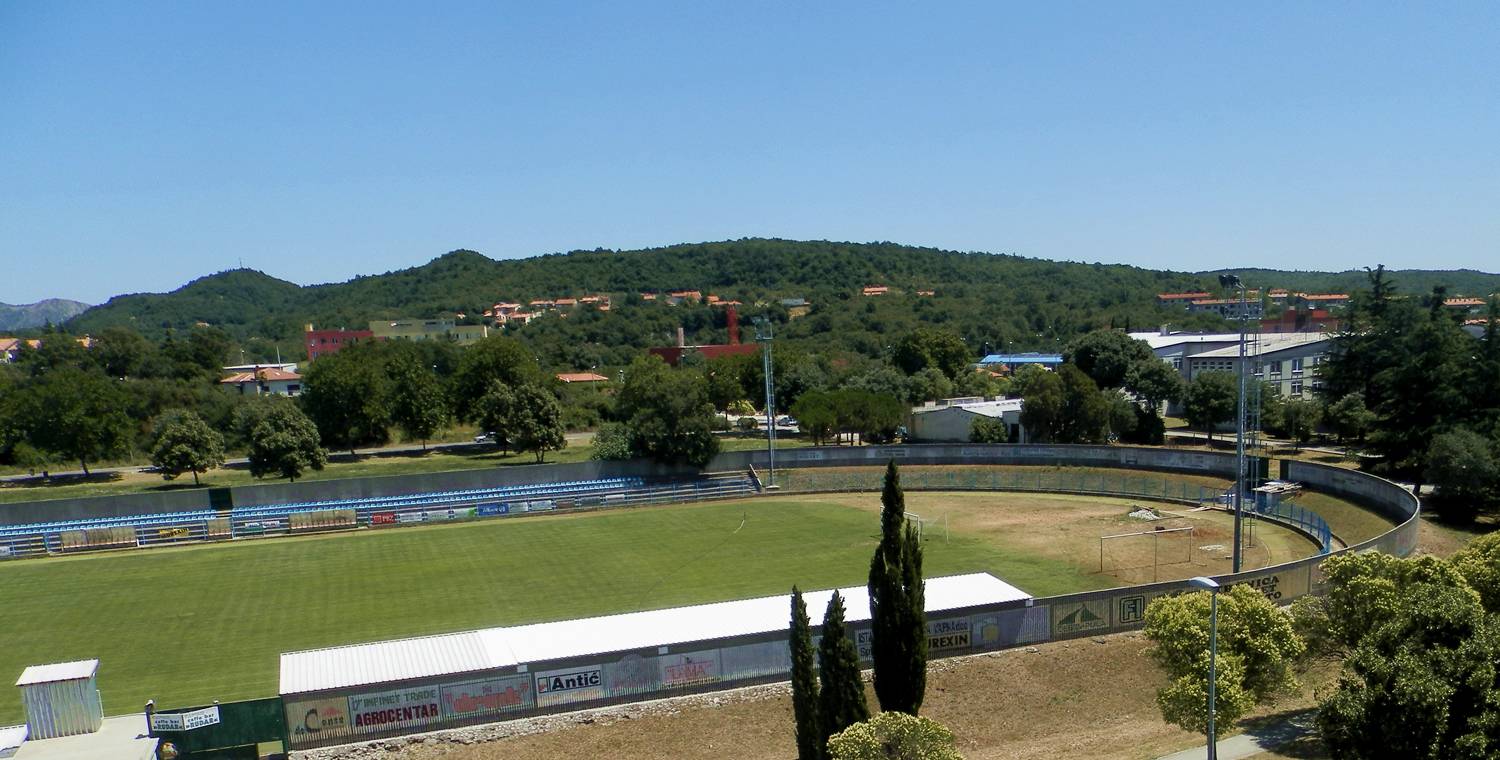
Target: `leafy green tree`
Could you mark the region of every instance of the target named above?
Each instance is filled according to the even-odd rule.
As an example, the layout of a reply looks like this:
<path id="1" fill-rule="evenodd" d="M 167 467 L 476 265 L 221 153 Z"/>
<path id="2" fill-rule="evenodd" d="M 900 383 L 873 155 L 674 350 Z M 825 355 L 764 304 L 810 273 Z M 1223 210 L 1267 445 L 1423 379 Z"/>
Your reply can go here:
<path id="1" fill-rule="evenodd" d="M 1472 540 L 1451 558 L 1451 565 L 1478 594 L 1485 610 L 1490 613 L 1500 613 L 1500 533 L 1489 533 Z"/>
<path id="2" fill-rule="evenodd" d="M 841 432 L 858 434 L 865 443 L 882 443 L 894 440 L 906 409 L 904 405 L 895 398 L 862 390 L 845 389 L 832 393 L 833 404 L 837 417 L 838 428 Z"/>
<path id="3" fill-rule="evenodd" d="M 371 359 L 375 344 L 357 344 L 312 362 L 303 375 L 303 389 L 299 401 L 306 414 L 318 428 L 321 441 L 353 453 L 357 447 L 383 444 L 389 440 L 390 408 L 390 386 L 379 362 Z"/>
<path id="4" fill-rule="evenodd" d="M 161 472 L 164 479 L 170 481 L 186 472 L 192 472 L 195 486 L 199 484 L 199 475 L 222 465 L 225 461 L 223 436 L 211 428 L 196 414 L 187 410 L 178 410 L 163 416 L 158 425 L 150 456 L 152 464 Z"/>
<path id="5" fill-rule="evenodd" d="M 561 450 L 567 445 L 561 420 L 562 408 L 556 397 L 546 390 L 537 386 L 527 384 L 515 389 L 511 415 L 505 427 L 517 452 L 534 452 L 537 463 L 544 463 L 546 452 Z"/>
<path id="6" fill-rule="evenodd" d="M 478 421 L 478 401 L 488 392 L 495 380 L 512 387 L 531 382 L 539 385 L 544 379 L 535 355 L 523 344 L 515 338 L 496 335 L 481 340 L 463 351 L 453 381 L 453 394 L 456 416 L 463 420 Z"/>
<path id="7" fill-rule="evenodd" d="M 1364 636 L 1398 614 L 1403 593 L 1415 586 L 1465 586 L 1463 576 L 1449 563 L 1432 556 L 1404 559 L 1378 552 L 1334 555 L 1319 566 L 1327 580 L 1327 594 L 1312 603 L 1322 609 L 1322 614 L 1313 619 L 1326 629 L 1314 632 L 1315 637 L 1327 642 L 1329 651 L 1340 653 L 1352 652 L 1362 641 Z"/>
<path id="8" fill-rule="evenodd" d="M 155 358 L 156 346 L 131 328 L 120 326 L 106 327 L 95 339 L 91 351 L 106 375 L 115 378 L 134 378 L 143 376 Z"/>
<path id="9" fill-rule="evenodd" d="M 449 416 L 450 406 L 441 382 L 430 368 L 422 364 L 416 356 L 401 356 L 393 359 L 387 368 L 390 377 L 389 398 L 391 419 L 400 428 L 407 439 L 419 439 L 425 451 L 429 440 L 446 426 Z"/>
<path id="10" fill-rule="evenodd" d="M 869 713 L 855 645 L 847 634 L 843 599 L 836 589 L 829 602 L 822 625 L 822 637 L 818 646 L 818 655 L 820 679 L 819 714 L 822 723 L 823 741 L 851 725 L 869 719 Z"/>
<path id="11" fill-rule="evenodd" d="M 1185 391 L 1185 385 L 1179 373 L 1168 364 L 1153 356 L 1149 359 L 1135 362 L 1127 370 L 1124 381 L 1124 388 L 1141 400 L 1146 410 L 1159 415 L 1162 404 L 1179 400 Z"/>
<path id="12" fill-rule="evenodd" d="M 1184 399 L 1184 415 L 1191 426 L 1206 430 L 1211 444 L 1215 426 L 1233 419 L 1237 411 L 1238 395 L 1238 381 L 1235 375 L 1227 372 L 1205 372 L 1197 376 L 1188 384 Z"/>
<path id="13" fill-rule="evenodd" d="M 1399 591 L 1393 613 L 1367 632 L 1347 661 L 1336 690 L 1320 704 L 1317 721 L 1322 738 L 1335 758 L 1492 758 L 1500 744 L 1500 696 L 1496 691 L 1500 645 L 1494 616 L 1486 616 L 1477 594 L 1465 585 L 1416 583 Z"/>
<path id="14" fill-rule="evenodd" d="M 14 413 L 19 414 L 26 441 L 60 460 L 76 460 L 87 475 L 89 462 L 127 453 L 132 442 L 134 425 L 123 410 L 128 405 L 123 383 L 105 377 L 97 371 L 88 371 L 65 366 L 45 372 L 22 386 Z"/>
<path id="15" fill-rule="evenodd" d="M 632 457 L 629 431 L 620 423 L 605 423 L 596 433 L 591 444 L 591 458 L 597 460 L 628 460 Z"/>
<path id="16" fill-rule="evenodd" d="M 1311 439 L 1322 417 L 1322 407 L 1317 401 L 1309 399 L 1288 399 L 1281 409 L 1281 425 L 1286 434 L 1298 445 L 1306 445 Z"/>
<path id="17" fill-rule="evenodd" d="M 1092 379 L 1073 365 L 1064 363 L 1057 373 L 1062 384 L 1063 406 L 1055 438 L 1058 443 L 1097 443 L 1103 441 L 1111 420 L 1111 397 L 1099 389 Z"/>
<path id="18" fill-rule="evenodd" d="M 964 760 L 957 750 L 954 735 L 946 727 L 928 718 L 887 711 L 864 722 L 853 725 L 828 740 L 829 760 Z"/>
<path id="19" fill-rule="evenodd" d="M 1469 430 L 1459 429 L 1434 436 L 1427 460 L 1426 477 L 1437 487 L 1435 506 L 1447 517 L 1464 521 L 1472 520 L 1480 510 L 1494 503 L 1496 490 L 1500 485 L 1500 459 L 1496 456 L 1494 443 Z"/>
<path id="20" fill-rule="evenodd" d="M 502 452 L 508 451 L 512 443 L 513 435 L 509 426 L 516 415 L 517 397 L 515 388 L 501 380 L 493 380 L 485 392 L 472 407 L 471 413 L 483 431 L 489 434 L 493 441 Z"/>
<path id="21" fill-rule="evenodd" d="M 798 421 L 800 430 L 811 438 L 815 445 L 823 445 L 837 429 L 839 420 L 836 402 L 836 392 L 816 391 L 804 394 L 791 408 L 790 412 Z"/>
<path id="22" fill-rule="evenodd" d="M 892 348 L 892 362 L 906 374 L 913 375 L 927 368 L 933 368 L 941 372 L 949 379 L 956 378 L 975 359 L 962 339 L 950 331 L 932 328 L 919 328 L 899 338 Z"/>
<path id="23" fill-rule="evenodd" d="M 922 570 L 922 550 L 914 527 L 906 524 L 904 497 L 895 463 L 888 464 L 882 495 L 881 538 L 871 562 L 868 587 L 870 601 L 875 692 L 883 710 L 917 715 L 925 695 L 927 647 L 924 584 Z"/>
<path id="24" fill-rule="evenodd" d="M 1218 712 L 1215 729 L 1229 729 L 1252 705 L 1296 687 L 1291 665 L 1305 652 L 1305 645 L 1294 629 L 1290 618 L 1268 601 L 1264 595 L 1242 584 L 1219 593 L 1218 620 L 1220 669 L 1216 676 Z M 1145 635 L 1152 643 L 1151 656 L 1166 672 L 1171 684 L 1157 695 L 1164 719 L 1188 730 L 1206 732 L 1206 698 L 1201 704 L 1194 701 L 1200 696 L 1206 697 L 1210 636 L 1210 593 L 1202 592 L 1157 599 L 1146 608 Z"/>
<path id="25" fill-rule="evenodd" d="M 1058 373 L 1041 371 L 1025 378 L 1021 422 L 1030 440 L 1043 443 L 1057 441 L 1062 431 L 1066 401 L 1063 383 Z"/>
<path id="26" fill-rule="evenodd" d="M 1001 418 L 978 417 L 971 423 L 969 441 L 977 443 L 1011 443 L 1008 427 Z"/>
<path id="27" fill-rule="evenodd" d="M 799 760 L 821 760 L 824 756 L 825 733 L 822 728 L 819 685 L 814 672 L 815 654 L 805 602 L 799 588 L 794 585 L 792 591 L 792 605 L 789 638 L 792 665 L 791 672 L 792 700 Z"/>
<path id="28" fill-rule="evenodd" d="M 899 371 L 893 367 L 882 365 L 851 377 L 842 387 L 847 390 L 864 390 L 875 394 L 888 396 L 899 399 L 908 399 L 910 395 L 908 379 Z"/>
<path id="29" fill-rule="evenodd" d="M 1357 391 L 1347 394 L 1324 408 L 1324 421 L 1333 431 L 1341 444 L 1347 440 L 1362 440 L 1375 423 L 1375 415 L 1366 407 L 1363 394 Z"/>
<path id="30" fill-rule="evenodd" d="M 280 403 L 267 406 L 250 434 L 249 467 L 252 476 L 278 475 L 294 481 L 308 470 L 322 470 L 327 461 L 327 454 L 321 446 L 317 427 L 295 404 Z"/>
<path id="31" fill-rule="evenodd" d="M 926 367 L 911 376 L 908 383 L 908 399 L 914 402 L 929 401 L 953 397 L 954 391 L 954 385 L 947 375 L 934 367 Z"/>
<path id="32" fill-rule="evenodd" d="M 1123 331 L 1106 329 L 1089 332 L 1074 340 L 1064 352 L 1064 361 L 1078 367 L 1101 388 L 1118 388 L 1125 385 L 1129 371 L 1137 364 L 1152 362 L 1161 364 L 1145 342 L 1132 338 Z"/>
<path id="33" fill-rule="evenodd" d="M 712 434 L 713 406 L 708 400 L 706 384 L 701 374 L 691 370 L 672 370 L 658 357 L 653 355 L 639 358 L 629 368 L 617 402 L 617 410 L 630 434 L 632 454 L 661 461 L 685 463 L 700 467 L 705 466 L 719 450 L 719 440 Z"/>

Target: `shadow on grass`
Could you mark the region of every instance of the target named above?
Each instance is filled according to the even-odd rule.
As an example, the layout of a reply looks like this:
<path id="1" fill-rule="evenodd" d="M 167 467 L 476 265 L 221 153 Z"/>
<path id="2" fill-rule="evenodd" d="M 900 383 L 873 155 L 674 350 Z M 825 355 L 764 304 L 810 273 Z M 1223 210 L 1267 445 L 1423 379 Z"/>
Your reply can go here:
<path id="1" fill-rule="evenodd" d="M 1256 738 L 1260 744 L 1288 757 L 1301 758 L 1327 758 L 1328 754 L 1316 732 L 1316 709 L 1299 709 L 1279 712 L 1243 721 L 1239 724 L 1245 734 Z M 1297 754 L 1289 750 L 1300 752 L 1310 752 L 1313 754 Z"/>
<path id="2" fill-rule="evenodd" d="M 49 488 L 96 484 L 104 484 L 122 480 L 122 475 L 118 472 L 97 472 L 87 475 L 76 473 L 51 476 L 35 475 L 28 477 L 11 479 L 3 482 L 3 487 L 34 488 Z"/>

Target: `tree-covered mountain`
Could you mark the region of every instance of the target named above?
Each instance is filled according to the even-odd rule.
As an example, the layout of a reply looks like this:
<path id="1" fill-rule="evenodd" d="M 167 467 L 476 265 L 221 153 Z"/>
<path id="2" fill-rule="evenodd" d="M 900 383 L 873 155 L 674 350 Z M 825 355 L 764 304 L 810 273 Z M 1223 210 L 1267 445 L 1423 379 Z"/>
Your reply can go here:
<path id="1" fill-rule="evenodd" d="M 1237 274 L 1249 287 L 1284 288 L 1297 292 L 1348 293 L 1369 287 L 1369 273 L 1362 269 L 1334 273 L 1311 271 L 1287 271 L 1252 268 L 1243 268 L 1204 273 L 1214 276 L 1222 271 Z M 1461 270 L 1410 270 L 1388 271 L 1389 275 L 1398 279 L 1401 293 L 1418 295 L 1431 292 L 1434 286 L 1446 286 L 1449 296 L 1460 295 L 1483 298 L 1500 291 L 1500 275 L 1461 268 Z"/>
<path id="2" fill-rule="evenodd" d="M 97 332 L 110 325 L 127 325 L 153 338 L 200 323 L 221 327 L 257 358 L 278 346 L 288 358 L 300 355 L 300 333 L 304 326 L 363 328 L 370 319 L 477 315 L 494 303 L 610 293 L 614 307 L 606 313 L 585 308 L 511 329 L 550 366 L 582 368 L 624 364 L 643 347 L 669 343 L 680 324 L 694 343 L 724 342 L 727 336 L 723 310 L 641 301 L 639 294 L 692 289 L 743 302 L 741 317 L 768 316 L 780 324 L 776 337 L 811 350 L 880 356 L 898 336 L 920 326 L 940 326 L 964 338 L 973 351 L 1056 349 L 1074 336 L 1104 325 L 1146 330 L 1167 323 L 1183 328 L 1212 328 L 1223 324 L 1217 318 L 1158 307 L 1155 296 L 1159 292 L 1218 288 L 1216 274 L 1158 271 L 1129 266 L 1056 262 L 1009 255 L 949 251 L 892 244 L 749 239 L 629 251 L 595 250 L 498 261 L 471 251 L 454 251 L 418 267 L 338 283 L 302 287 L 249 270 L 235 270 L 201 278 L 172 293 L 119 296 L 67 323 L 73 333 Z M 1363 272 L 1332 274 L 1246 270 L 1247 282 L 1311 291 L 1356 288 Z M 1500 286 L 1500 276 L 1466 272 L 1449 283 L 1454 293 Z M 1439 273 L 1391 273 L 1407 292 L 1421 292 Z M 806 298 L 812 313 L 795 320 L 779 302 L 784 298 Z M 871 284 L 891 287 L 889 295 L 866 298 L 860 291 Z"/>
<path id="3" fill-rule="evenodd" d="M 90 305 L 80 302 L 63 299 L 46 299 L 33 304 L 15 305 L 0 303 L 0 331 L 11 331 L 44 326 L 48 324 L 60 324 L 88 309 Z"/>

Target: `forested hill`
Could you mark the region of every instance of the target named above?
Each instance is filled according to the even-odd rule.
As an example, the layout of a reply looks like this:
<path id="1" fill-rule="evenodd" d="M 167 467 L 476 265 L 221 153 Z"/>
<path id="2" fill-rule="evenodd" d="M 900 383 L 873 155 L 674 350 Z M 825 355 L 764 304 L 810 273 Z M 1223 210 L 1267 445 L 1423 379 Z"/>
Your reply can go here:
<path id="1" fill-rule="evenodd" d="M 119 296 L 67 323 L 73 333 L 97 332 L 111 325 L 127 325 L 152 338 L 202 322 L 222 328 L 257 355 L 269 350 L 272 341 L 296 357 L 303 326 L 363 328 L 369 320 L 402 317 L 429 318 L 464 313 L 473 318 L 494 303 L 606 293 L 615 299 L 611 313 L 581 312 L 566 320 L 544 319 L 513 331 L 556 365 L 612 364 L 641 347 L 667 342 L 678 323 L 689 329 L 689 340 L 704 343 L 724 340 L 722 311 L 639 302 L 636 293 L 693 290 L 743 302 L 745 317 L 764 310 L 784 323 L 778 339 L 817 341 L 823 347 L 876 355 L 895 336 L 920 324 L 941 325 L 964 337 L 977 349 L 1049 349 L 1088 329 L 1110 325 L 1147 330 L 1169 321 L 1180 327 L 1214 327 L 1217 319 L 1157 307 L 1157 292 L 1217 288 L 1216 275 L 1156 271 L 1121 265 L 1063 263 L 1006 255 L 955 252 L 890 244 L 749 239 L 629 251 L 597 250 L 497 261 L 471 251 L 454 251 L 419 267 L 332 284 L 301 287 L 251 270 L 235 270 L 201 278 L 172 293 Z M 804 297 L 814 306 L 810 316 L 788 322 L 778 299 Z M 1300 289 L 1326 290 L 1313 274 L 1300 273 L 1286 285 Z M 889 285 L 891 296 L 862 298 L 862 287 Z M 1257 271 L 1250 280 L 1276 279 L 1276 273 Z"/>
<path id="2" fill-rule="evenodd" d="M 1281 287 L 1296 292 L 1317 292 L 1346 293 L 1369 288 L 1369 273 L 1364 270 L 1351 270 L 1335 273 L 1311 271 L 1287 271 L 1252 268 L 1225 270 L 1239 275 L 1249 287 Z M 1500 291 L 1500 275 L 1461 268 L 1461 270 L 1401 270 L 1390 273 L 1397 284 L 1399 293 L 1414 295 L 1429 294 L 1436 285 L 1446 287 L 1449 294 L 1483 297 Z"/>
<path id="3" fill-rule="evenodd" d="M 89 304 L 63 299 L 48 299 L 33 304 L 15 305 L 0 303 L 0 330 L 7 331 L 44 326 L 48 324 L 60 324 L 89 308 Z"/>

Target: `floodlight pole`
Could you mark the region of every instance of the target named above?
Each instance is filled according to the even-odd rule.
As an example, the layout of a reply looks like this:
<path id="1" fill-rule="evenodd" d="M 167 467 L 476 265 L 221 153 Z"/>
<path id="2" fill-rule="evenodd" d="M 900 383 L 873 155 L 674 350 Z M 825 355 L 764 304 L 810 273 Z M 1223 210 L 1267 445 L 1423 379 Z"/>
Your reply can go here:
<path id="1" fill-rule="evenodd" d="M 1211 579 L 1199 576 L 1188 581 L 1193 587 L 1209 591 L 1211 595 L 1210 628 L 1210 661 L 1208 687 L 1207 752 L 1207 760 L 1217 760 L 1216 733 L 1215 728 L 1216 694 L 1217 614 L 1217 597 L 1220 585 Z"/>
<path id="2" fill-rule="evenodd" d="M 765 384 L 765 408 L 768 448 L 768 487 L 775 487 L 775 439 L 776 435 L 774 409 L 774 388 L 771 351 L 771 346 L 774 336 L 771 322 L 763 316 L 756 316 L 753 321 L 756 341 L 762 345 L 763 363 L 763 373 Z"/>
<path id="3" fill-rule="evenodd" d="M 1232 274 L 1220 275 L 1221 285 L 1239 290 L 1239 297 L 1238 386 L 1236 425 L 1236 461 L 1237 465 L 1233 499 L 1234 520 L 1233 535 L 1232 572 L 1237 573 L 1242 569 L 1242 505 L 1245 482 L 1246 462 L 1244 441 L 1245 437 L 1246 395 L 1246 324 L 1248 313 L 1246 288 L 1238 276 Z"/>

